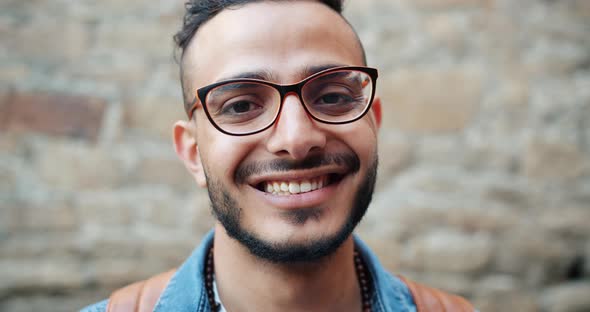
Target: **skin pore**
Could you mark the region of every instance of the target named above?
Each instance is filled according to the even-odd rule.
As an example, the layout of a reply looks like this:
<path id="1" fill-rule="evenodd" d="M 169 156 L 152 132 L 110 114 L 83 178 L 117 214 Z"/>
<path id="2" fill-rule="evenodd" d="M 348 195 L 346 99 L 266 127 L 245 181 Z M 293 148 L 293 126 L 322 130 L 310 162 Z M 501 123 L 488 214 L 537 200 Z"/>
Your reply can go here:
<path id="1" fill-rule="evenodd" d="M 200 107 L 196 109 L 194 120 L 177 122 L 174 129 L 174 139 L 176 152 L 201 187 L 208 187 L 211 199 L 217 210 L 238 213 L 239 227 L 271 246 L 303 248 L 338 235 L 352 217 L 359 194 L 368 194 L 367 179 L 376 170 L 377 132 L 380 121 L 380 100 L 375 99 L 370 113 L 358 121 L 343 125 L 328 125 L 311 120 L 295 95 L 287 95 L 278 120 L 272 127 L 260 133 L 243 137 L 231 136 L 221 133 L 210 124 Z M 363 66 L 363 57 L 353 30 L 336 12 L 315 1 L 268 2 L 264 1 L 223 11 L 202 26 L 185 52 L 183 65 L 193 90 L 220 80 L 247 72 L 258 72 L 267 80 L 282 84 L 298 82 L 308 76 L 310 67 L 320 67 L 329 64 Z M 350 235 L 344 235 L 329 254 L 308 258 L 314 261 L 269 261 L 253 254 L 252 250 L 229 235 L 227 230 L 218 221 L 215 227 L 214 254 L 216 280 L 221 300 L 228 311 L 358 311 L 361 306 L 360 292 L 353 264 L 353 243 Z M 290 180 L 334 173 L 344 174 L 342 180 L 320 192 L 313 199 L 299 200 L 269 196 L 253 187 L 262 180 Z M 338 155 L 358 159 L 358 165 L 354 170 L 344 162 L 331 161 L 311 166 L 300 165 L 311 159 L 327 159 Z M 236 172 L 253 164 L 282 163 L 285 170 L 277 170 L 270 166 L 263 166 L 236 180 Z"/>

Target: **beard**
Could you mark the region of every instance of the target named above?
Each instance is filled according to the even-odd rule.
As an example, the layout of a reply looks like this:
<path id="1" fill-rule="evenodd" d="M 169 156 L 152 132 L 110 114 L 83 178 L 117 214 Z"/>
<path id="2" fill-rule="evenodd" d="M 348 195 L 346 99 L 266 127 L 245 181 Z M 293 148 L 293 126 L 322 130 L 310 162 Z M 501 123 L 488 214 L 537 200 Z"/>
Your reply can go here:
<path id="1" fill-rule="evenodd" d="M 333 234 L 309 239 L 304 242 L 271 242 L 257 236 L 254 232 L 243 227 L 241 223 L 241 215 L 242 211 L 237 202 L 220 182 L 214 180 L 205 172 L 212 213 L 225 229 L 229 237 L 235 239 L 255 256 L 261 259 L 275 263 L 305 263 L 314 262 L 334 253 L 351 234 L 365 214 L 372 199 L 376 179 L 378 162 L 376 153 L 354 196 L 351 208 L 343 225 Z M 243 182 L 249 175 L 267 171 L 279 172 L 300 169 L 309 169 L 331 164 L 346 165 L 348 174 L 354 174 L 360 170 L 360 161 L 355 154 L 349 154 L 322 155 L 309 157 L 302 161 L 296 162 L 281 159 L 263 163 L 251 163 L 240 166 L 234 175 L 237 182 Z M 303 224 L 310 219 L 318 219 L 321 213 L 320 208 L 296 209 L 292 211 L 283 212 L 283 217 L 293 224 Z"/>

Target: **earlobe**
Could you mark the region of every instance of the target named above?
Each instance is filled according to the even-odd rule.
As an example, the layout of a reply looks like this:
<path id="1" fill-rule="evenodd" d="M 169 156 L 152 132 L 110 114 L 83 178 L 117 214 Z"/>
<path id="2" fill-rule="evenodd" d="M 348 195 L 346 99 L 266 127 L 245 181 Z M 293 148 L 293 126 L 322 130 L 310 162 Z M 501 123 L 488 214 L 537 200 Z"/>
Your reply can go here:
<path id="1" fill-rule="evenodd" d="M 377 127 L 379 128 L 381 127 L 382 117 L 382 111 L 381 100 L 379 97 L 375 97 L 372 104 L 371 109 L 373 112 L 376 122 Z"/>
<path id="2" fill-rule="evenodd" d="M 190 123 L 186 121 L 178 121 L 174 124 L 173 131 L 173 139 L 175 151 L 177 155 L 184 164 L 187 169 L 196 181 L 199 186 L 206 187 L 206 180 L 200 154 L 197 147 L 197 141 L 193 132 L 191 132 L 192 127 Z"/>

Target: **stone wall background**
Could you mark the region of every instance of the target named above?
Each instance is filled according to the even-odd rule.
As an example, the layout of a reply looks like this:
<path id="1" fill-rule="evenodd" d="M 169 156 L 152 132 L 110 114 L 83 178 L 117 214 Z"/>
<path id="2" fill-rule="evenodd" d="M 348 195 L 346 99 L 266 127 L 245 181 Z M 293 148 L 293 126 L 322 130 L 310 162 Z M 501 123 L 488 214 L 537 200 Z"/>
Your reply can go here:
<path id="1" fill-rule="evenodd" d="M 358 233 L 376 250 L 384 264 L 391 270 L 471 298 L 482 311 L 590 311 L 590 0 L 348 0 L 346 14 L 364 41 L 370 64 L 380 68 L 379 93 L 384 101 L 384 120 L 380 144 L 381 164 L 377 195 Z M 0 5 L 0 311 L 69 311 L 105 297 L 112 289 L 180 264 L 212 224 L 206 193 L 198 189 L 174 155 L 170 140 L 171 123 L 183 116 L 171 35 L 180 27 L 182 1 L 1 0 Z"/>

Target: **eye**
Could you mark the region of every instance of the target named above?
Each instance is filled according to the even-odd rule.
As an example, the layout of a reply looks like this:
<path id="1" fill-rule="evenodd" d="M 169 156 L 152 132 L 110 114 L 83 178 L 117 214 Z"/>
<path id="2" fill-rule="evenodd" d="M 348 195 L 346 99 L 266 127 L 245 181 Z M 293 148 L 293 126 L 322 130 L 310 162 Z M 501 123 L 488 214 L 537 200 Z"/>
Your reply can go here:
<path id="1" fill-rule="evenodd" d="M 323 115 L 336 116 L 343 116 L 363 109 L 365 102 L 364 94 L 355 92 L 349 88 L 339 85 L 328 85 L 330 86 L 325 86 L 320 90 L 318 90 L 314 98 L 311 102 L 311 109 Z"/>
<path id="2" fill-rule="evenodd" d="M 318 102 L 326 104 L 330 104 L 334 105 L 335 104 L 348 103 L 354 100 L 353 98 L 347 95 L 335 93 L 328 93 L 330 94 L 325 94 L 320 97 Z"/>
<path id="3" fill-rule="evenodd" d="M 263 108 L 259 105 L 258 105 L 253 102 L 245 100 L 239 100 L 230 103 L 226 103 L 221 110 L 221 114 L 226 115 L 237 115 L 246 114 L 255 110 Z"/>

